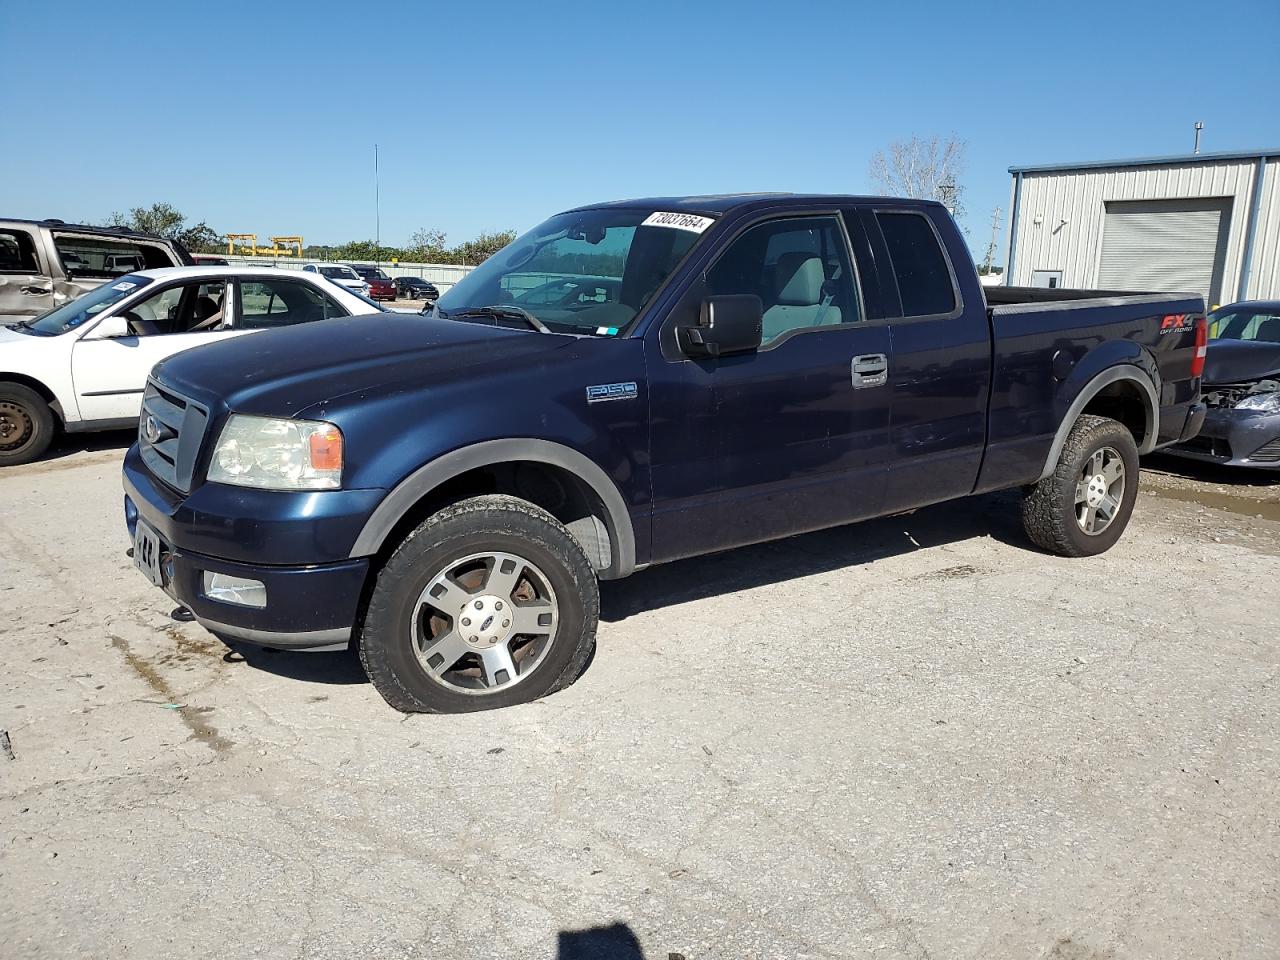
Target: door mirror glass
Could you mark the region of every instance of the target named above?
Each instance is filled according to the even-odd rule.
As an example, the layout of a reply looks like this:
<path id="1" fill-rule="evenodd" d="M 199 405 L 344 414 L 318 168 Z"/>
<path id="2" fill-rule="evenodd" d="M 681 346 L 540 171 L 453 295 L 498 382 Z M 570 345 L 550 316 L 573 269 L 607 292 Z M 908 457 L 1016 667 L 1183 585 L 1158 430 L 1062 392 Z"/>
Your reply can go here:
<path id="1" fill-rule="evenodd" d="M 707 297 L 701 304 L 698 326 L 683 327 L 680 331 L 681 350 L 689 357 L 716 357 L 753 351 L 759 348 L 761 341 L 763 306 L 761 298 L 750 293 Z"/>

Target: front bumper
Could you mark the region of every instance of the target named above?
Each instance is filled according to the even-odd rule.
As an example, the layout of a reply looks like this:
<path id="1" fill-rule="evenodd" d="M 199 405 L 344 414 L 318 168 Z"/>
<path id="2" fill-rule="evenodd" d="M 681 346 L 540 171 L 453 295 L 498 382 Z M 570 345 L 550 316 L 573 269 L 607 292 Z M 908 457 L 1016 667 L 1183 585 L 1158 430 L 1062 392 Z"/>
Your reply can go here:
<path id="1" fill-rule="evenodd" d="M 1280 415 L 1263 411 L 1238 410 L 1228 407 L 1208 408 L 1200 433 L 1166 449 L 1165 453 L 1218 464 L 1276 470 L 1280 470 Z"/>
<path id="2" fill-rule="evenodd" d="M 291 532 L 286 517 L 252 518 L 245 516 L 244 490 L 213 484 L 200 488 L 183 501 L 156 482 L 143 467 L 135 447 L 127 453 L 124 468 L 124 512 L 131 543 L 140 518 L 160 539 L 162 588 L 214 634 L 281 649 L 326 650 L 343 649 L 349 644 L 370 565 L 369 558 L 334 557 L 336 543 L 320 548 L 316 518 L 295 516 Z M 266 589 L 266 606 L 251 607 L 206 596 L 204 586 L 205 572 L 259 581 Z M 203 546 L 233 535 L 237 527 L 252 541 L 275 530 L 287 534 L 258 556 L 229 558 L 201 551 Z M 305 495 L 273 493 L 278 511 L 306 512 Z M 300 547 L 310 539 L 310 549 L 286 563 L 279 550 Z M 329 510 L 332 522 L 342 525 L 342 517 Z M 235 537 L 236 549 L 243 550 L 245 540 Z M 337 493 L 360 494 L 373 491 L 333 491 Z M 305 498 L 293 504 L 296 495 Z"/>

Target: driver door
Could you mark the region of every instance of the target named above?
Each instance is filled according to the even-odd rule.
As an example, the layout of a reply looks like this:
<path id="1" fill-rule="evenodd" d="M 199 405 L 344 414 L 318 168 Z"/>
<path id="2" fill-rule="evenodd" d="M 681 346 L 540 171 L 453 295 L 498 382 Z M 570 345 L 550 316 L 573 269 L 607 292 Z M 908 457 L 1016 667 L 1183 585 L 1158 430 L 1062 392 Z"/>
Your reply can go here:
<path id="1" fill-rule="evenodd" d="M 232 297 L 228 297 L 229 283 L 223 278 L 203 278 L 198 281 L 170 286 L 100 322 L 75 343 L 72 353 L 72 377 L 82 420 L 127 422 L 138 417 L 147 378 L 154 364 L 185 349 L 237 335 L 231 328 Z M 97 332 L 111 325 L 112 319 L 127 321 L 124 336 L 104 337 Z"/>

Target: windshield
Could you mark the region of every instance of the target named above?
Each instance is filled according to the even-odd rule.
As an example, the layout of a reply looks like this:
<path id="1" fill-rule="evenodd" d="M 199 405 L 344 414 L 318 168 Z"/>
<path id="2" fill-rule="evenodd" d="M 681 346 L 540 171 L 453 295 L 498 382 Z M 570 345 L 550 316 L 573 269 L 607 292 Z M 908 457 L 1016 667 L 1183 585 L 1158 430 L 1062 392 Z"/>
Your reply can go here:
<path id="1" fill-rule="evenodd" d="M 152 282 L 150 278 L 129 274 L 115 281 L 103 284 L 84 295 L 50 311 L 22 325 L 23 328 L 39 335 L 54 336 L 77 328 L 109 307 L 132 295 L 138 290 Z"/>
<path id="2" fill-rule="evenodd" d="M 615 335 L 627 327 L 699 238 L 700 231 L 667 225 L 647 225 L 653 210 L 608 209 L 564 213 L 549 219 L 485 261 L 453 286 L 438 302 L 438 311 L 446 317 L 485 307 L 512 306 L 522 308 L 553 331 Z M 711 223 L 705 218 L 689 217 L 704 229 Z"/>
<path id="3" fill-rule="evenodd" d="M 1214 339 L 1222 339 L 1270 342 L 1280 342 L 1280 311 L 1254 308 L 1223 314 L 1212 314 L 1209 319 Z"/>
<path id="4" fill-rule="evenodd" d="M 319 267 L 321 275 L 331 279 L 359 279 L 358 275 L 352 270 L 346 267 Z"/>

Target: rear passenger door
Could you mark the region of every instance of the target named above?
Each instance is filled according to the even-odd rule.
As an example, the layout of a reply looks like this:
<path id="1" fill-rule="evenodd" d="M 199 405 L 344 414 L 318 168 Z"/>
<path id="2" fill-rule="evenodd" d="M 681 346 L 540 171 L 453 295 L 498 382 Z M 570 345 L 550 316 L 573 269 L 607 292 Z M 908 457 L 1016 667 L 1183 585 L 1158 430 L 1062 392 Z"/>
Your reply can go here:
<path id="1" fill-rule="evenodd" d="M 892 359 L 889 376 L 893 417 L 884 511 L 908 509 L 972 493 L 984 455 L 991 370 L 991 337 L 984 298 L 977 289 L 964 293 L 955 267 L 968 270 L 968 254 L 957 234 L 937 207 L 861 206 L 857 213 L 866 242 L 862 253 L 875 259 L 881 302 L 889 321 Z M 960 246 L 950 250 L 943 237 Z M 976 289 L 976 278 L 968 285 Z"/>
<path id="2" fill-rule="evenodd" d="M 788 214 L 745 226 L 691 284 L 661 326 L 659 350 L 646 351 L 650 391 L 653 560 L 667 560 L 824 527 L 878 514 L 881 504 L 889 421 L 889 392 L 883 376 L 870 369 L 888 353 L 888 327 L 866 320 L 844 230 L 837 213 Z M 674 328 L 696 324 L 700 305 L 708 295 L 758 295 L 764 307 L 763 342 L 756 352 L 711 359 L 685 357 L 675 343 Z"/>

